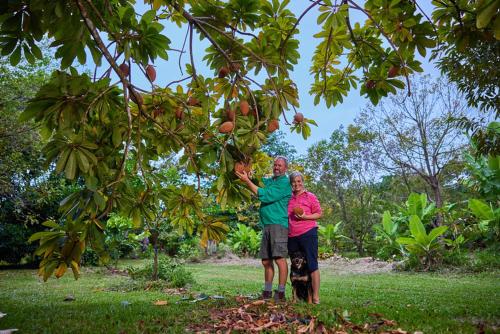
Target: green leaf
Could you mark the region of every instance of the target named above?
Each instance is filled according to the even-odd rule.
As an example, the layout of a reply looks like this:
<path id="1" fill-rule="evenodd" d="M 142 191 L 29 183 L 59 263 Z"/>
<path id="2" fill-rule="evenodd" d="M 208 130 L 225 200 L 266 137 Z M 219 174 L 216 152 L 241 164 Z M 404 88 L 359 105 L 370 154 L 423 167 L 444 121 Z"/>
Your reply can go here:
<path id="1" fill-rule="evenodd" d="M 473 215 L 482 220 L 490 220 L 494 219 L 494 215 L 493 211 L 490 206 L 483 201 L 478 199 L 470 199 L 468 204 L 468 208 L 470 209 L 473 214 Z"/>
<path id="2" fill-rule="evenodd" d="M 391 215 L 389 211 L 384 211 L 382 221 L 383 226 L 386 233 L 391 234 L 392 229 L 394 224 L 392 221 L 392 219 Z"/>
<path id="3" fill-rule="evenodd" d="M 94 201 L 100 210 L 103 210 L 106 206 L 106 200 L 105 196 L 104 196 L 99 192 L 94 192 L 93 197 Z"/>
<path id="4" fill-rule="evenodd" d="M 64 149 L 59 158 L 56 165 L 56 172 L 58 173 L 62 172 L 65 168 L 69 156 L 72 151 L 72 149 L 71 148 L 68 148 Z"/>
<path id="5" fill-rule="evenodd" d="M 77 166 L 76 155 L 74 151 L 72 149 L 71 152 L 66 163 L 65 170 L 65 177 L 71 180 L 75 178 Z"/>
<path id="6" fill-rule="evenodd" d="M 409 222 L 410 230 L 410 231 L 413 237 L 420 243 L 424 244 L 426 243 L 427 235 L 425 228 L 421 221 L 419 217 L 413 214 L 410 218 L 410 224 Z"/>
<path id="7" fill-rule="evenodd" d="M 478 14 L 476 20 L 476 25 L 478 29 L 481 29 L 487 27 L 491 20 L 497 13 L 498 9 L 500 6 L 500 0 L 488 0 L 482 7 L 482 8 L 478 10 Z"/>
<path id="8" fill-rule="evenodd" d="M 431 243 L 435 239 L 443 234 L 449 228 L 446 226 L 440 226 L 435 228 L 429 233 L 428 238 L 429 243 Z"/>
<path id="9" fill-rule="evenodd" d="M 404 245 L 412 245 L 417 244 L 417 241 L 415 239 L 407 237 L 398 237 L 396 240 L 397 243 Z"/>
<path id="10" fill-rule="evenodd" d="M 10 63 L 12 66 L 16 66 L 19 64 L 21 57 L 21 45 L 19 45 L 14 51 L 11 55 L 9 61 L 10 59 Z"/>
<path id="11" fill-rule="evenodd" d="M 77 159 L 79 169 L 84 173 L 87 173 L 89 169 L 89 162 L 86 156 L 83 152 L 79 150 L 75 150 L 75 152 Z"/>

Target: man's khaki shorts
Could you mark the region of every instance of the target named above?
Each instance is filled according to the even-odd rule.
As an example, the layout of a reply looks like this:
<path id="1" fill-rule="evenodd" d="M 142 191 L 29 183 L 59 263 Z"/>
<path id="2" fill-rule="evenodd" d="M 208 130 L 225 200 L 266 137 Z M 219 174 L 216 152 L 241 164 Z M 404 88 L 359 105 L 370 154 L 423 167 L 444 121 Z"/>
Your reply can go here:
<path id="1" fill-rule="evenodd" d="M 275 224 L 270 225 L 265 225 L 263 230 L 261 243 L 259 255 L 261 259 L 286 258 L 288 254 L 287 246 L 288 238 L 288 228 L 286 228 L 281 225 Z"/>

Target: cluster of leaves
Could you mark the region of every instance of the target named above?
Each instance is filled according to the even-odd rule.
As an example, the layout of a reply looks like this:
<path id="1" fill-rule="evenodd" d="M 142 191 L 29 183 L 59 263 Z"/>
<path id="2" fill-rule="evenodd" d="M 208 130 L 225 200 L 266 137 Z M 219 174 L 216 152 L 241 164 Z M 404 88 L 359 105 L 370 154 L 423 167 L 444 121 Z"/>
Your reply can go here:
<path id="1" fill-rule="evenodd" d="M 469 105 L 479 108 L 484 111 L 491 110 L 497 113 L 500 108 L 500 103 L 498 83 L 500 76 L 498 69 L 500 65 L 500 17 L 499 13 L 500 1 L 495 0 L 467 1 L 444 0 L 446 1 L 433 1 L 435 8 L 431 16 L 436 24 L 436 33 L 441 42 L 433 52 L 433 58 L 437 58 L 437 64 L 443 73 L 447 74 L 450 80 L 456 83 L 459 89 L 466 94 Z"/>

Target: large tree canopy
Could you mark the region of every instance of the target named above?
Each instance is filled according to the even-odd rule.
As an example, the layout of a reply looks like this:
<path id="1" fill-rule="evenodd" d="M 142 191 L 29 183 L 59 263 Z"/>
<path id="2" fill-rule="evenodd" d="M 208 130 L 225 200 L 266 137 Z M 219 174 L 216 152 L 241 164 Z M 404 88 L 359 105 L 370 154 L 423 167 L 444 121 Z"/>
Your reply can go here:
<path id="1" fill-rule="evenodd" d="M 317 104 L 322 100 L 329 106 L 340 104 L 351 89 L 360 86 L 360 93 L 376 104 L 383 97 L 405 87 L 408 75 L 421 69 L 416 53 L 423 55 L 436 44 L 435 29 L 416 1 L 399 0 L 337 1 L 325 0 L 311 1 L 304 13 L 294 13 L 288 9 L 289 1 L 241 0 L 222 1 L 216 0 L 191 1 L 175 0 L 144 1 L 149 6 L 146 12 L 138 12 L 132 0 L 9 0 L 0 4 L 0 51 L 15 66 L 22 57 L 31 62 L 42 56 L 37 44 L 45 36 L 50 39 L 61 69 L 54 72 L 49 83 L 42 87 L 23 114 L 24 119 L 34 119 L 41 124 L 43 134 L 48 140 L 45 150 L 46 161 L 71 180 L 79 180 L 86 188 L 63 201 L 61 209 L 65 212 L 65 226 L 47 222 L 54 231 L 33 236 L 41 241 L 40 253 L 44 256 L 40 272 L 46 280 L 55 270 L 59 278 L 70 265 L 77 276 L 79 259 L 87 241 L 98 239 L 104 229 L 103 220 L 112 210 L 131 215 L 137 225 L 156 216 L 153 208 L 161 195 L 170 208 L 164 208 L 180 226 L 189 226 L 193 215 L 205 222 L 210 232 L 210 220 L 200 211 L 200 199 L 194 187 L 185 187 L 165 193 L 151 171 L 162 156 L 177 153 L 182 155 L 181 162 L 199 180 L 208 174 L 217 177 L 211 190 L 222 206 L 250 199 L 250 192 L 234 177 L 233 168 L 237 162 L 258 167 L 265 159 L 258 151 L 268 136 L 279 126 L 278 119 L 294 111 L 299 105 L 297 87 L 290 77 L 290 73 L 299 60 L 298 37 L 301 19 L 306 15 L 317 15 L 318 33 L 314 35 L 315 52 L 309 69 L 314 79 L 310 92 Z M 175 78 L 165 86 L 155 85 L 156 73 L 153 64 L 161 60 L 177 62 L 178 53 L 189 53 L 189 63 L 183 64 L 185 77 Z M 474 7 L 472 12 L 480 24 L 479 29 L 493 29 L 500 0 L 486 0 Z M 173 23 L 187 29 L 185 45 L 172 46 L 167 27 Z M 307 137 L 314 122 L 296 114 L 291 128 Z M 130 68 L 140 70 L 151 83 L 149 90 L 139 88 Z M 209 45 L 205 50 L 202 64 L 196 63 L 193 51 L 197 39 Z M 73 63 L 88 64 L 90 54 L 96 67 L 92 77 L 75 69 Z M 199 70 L 203 65 L 214 71 L 212 76 L 203 76 Z M 141 189 L 131 187 L 130 179 L 141 177 Z M 366 17 L 360 22 L 352 18 L 355 11 Z M 439 21 L 453 16 L 453 12 L 444 12 Z M 455 2 L 443 0 L 438 2 L 452 8 Z M 136 167 L 125 168 L 132 156 Z"/>

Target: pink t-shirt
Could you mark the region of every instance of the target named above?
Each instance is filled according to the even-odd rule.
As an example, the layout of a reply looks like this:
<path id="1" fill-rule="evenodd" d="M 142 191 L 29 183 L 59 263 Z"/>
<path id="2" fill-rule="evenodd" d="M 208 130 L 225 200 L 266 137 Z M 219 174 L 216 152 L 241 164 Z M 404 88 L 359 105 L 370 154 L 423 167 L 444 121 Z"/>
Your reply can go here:
<path id="1" fill-rule="evenodd" d="M 295 237 L 301 235 L 305 233 L 311 229 L 318 226 L 316 220 L 303 220 L 297 219 L 293 211 L 294 207 L 300 207 L 304 210 L 304 214 L 307 215 L 315 213 L 322 213 L 321 209 L 320 204 L 316 196 L 312 193 L 306 191 L 296 196 L 292 194 L 292 196 L 288 204 L 289 230 L 288 237 Z"/>

